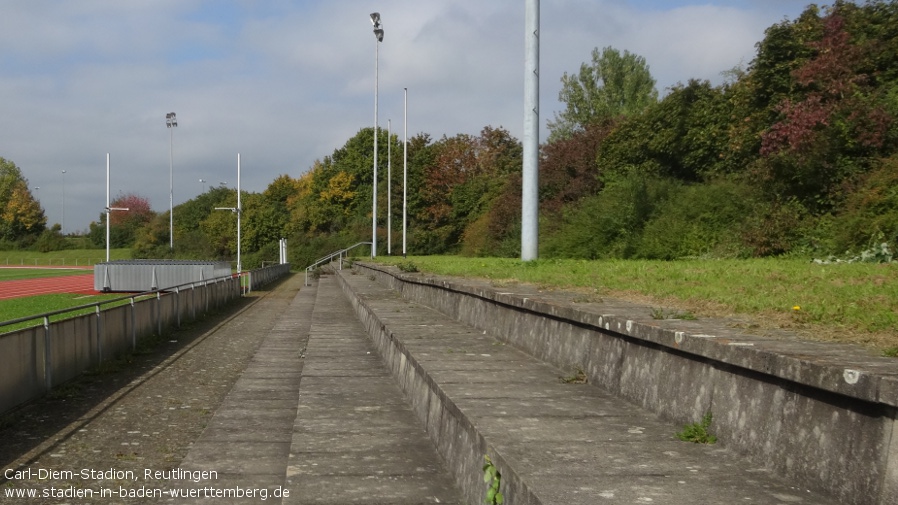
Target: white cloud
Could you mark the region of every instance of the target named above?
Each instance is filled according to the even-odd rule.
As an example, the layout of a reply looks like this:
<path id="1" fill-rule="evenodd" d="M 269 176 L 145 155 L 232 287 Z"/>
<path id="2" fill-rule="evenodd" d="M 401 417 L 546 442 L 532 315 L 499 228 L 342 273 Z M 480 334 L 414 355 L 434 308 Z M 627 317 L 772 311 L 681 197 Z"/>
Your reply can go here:
<path id="1" fill-rule="evenodd" d="M 169 133 L 174 140 L 175 204 L 201 192 L 199 180 L 236 182 L 236 152 L 243 156 L 243 188 L 260 192 L 281 172 L 296 176 L 373 122 L 375 41 L 368 18 L 374 4 L 357 0 L 312 1 L 186 0 L 81 0 L 74 2 L 39 0 L 6 5 L 0 21 L 0 155 L 16 162 L 37 192 L 52 223 L 62 221 L 62 169 L 66 170 L 66 229 L 80 231 L 99 216 L 105 197 L 105 152 L 111 152 L 113 192 L 135 192 L 148 197 L 157 212 L 168 209 Z M 394 131 L 402 131 L 402 88 L 409 88 L 409 133 L 427 132 L 434 137 L 478 132 L 485 126 L 501 126 L 520 137 L 523 110 L 523 2 L 511 0 L 383 0 L 377 3 L 387 33 L 379 48 L 379 119 L 382 127 L 391 117 Z M 541 123 L 553 118 L 561 73 L 576 71 L 594 47 L 613 46 L 645 57 L 661 89 L 694 77 L 721 82 L 720 72 L 750 61 L 766 26 L 799 13 L 805 3 L 794 0 L 665 1 L 547 0 L 541 4 Z M 168 111 L 177 111 L 180 127 L 170 132 L 163 121 Z"/>

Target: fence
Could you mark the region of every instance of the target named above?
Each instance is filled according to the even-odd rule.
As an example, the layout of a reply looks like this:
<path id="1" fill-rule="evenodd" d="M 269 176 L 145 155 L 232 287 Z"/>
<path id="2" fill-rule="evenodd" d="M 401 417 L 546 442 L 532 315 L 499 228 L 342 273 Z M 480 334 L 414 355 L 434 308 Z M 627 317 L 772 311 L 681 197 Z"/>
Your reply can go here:
<path id="1" fill-rule="evenodd" d="M 0 258 L 0 265 L 9 266 L 37 266 L 78 267 L 89 267 L 106 261 L 104 257 L 85 257 L 81 258 L 63 257 L 58 258 L 46 257 L 25 258 L 21 257 L 15 258 Z"/>
<path id="2" fill-rule="evenodd" d="M 289 273 L 289 264 L 281 264 L 244 273 L 241 277 L 229 276 L 181 285 L 162 291 L 151 291 L 100 302 L 8 321 L 0 322 L 0 331 L 3 326 L 33 320 L 43 320 L 42 324 L 0 335 L 0 359 L 4 362 L 0 368 L 0 413 L 4 413 L 21 404 L 44 394 L 54 386 L 74 378 L 86 370 L 124 352 L 133 351 L 140 339 L 153 334 L 161 335 L 166 328 L 179 327 L 182 322 L 196 320 L 204 314 Z M 52 321 L 52 317 L 93 308 L 93 313 Z"/>

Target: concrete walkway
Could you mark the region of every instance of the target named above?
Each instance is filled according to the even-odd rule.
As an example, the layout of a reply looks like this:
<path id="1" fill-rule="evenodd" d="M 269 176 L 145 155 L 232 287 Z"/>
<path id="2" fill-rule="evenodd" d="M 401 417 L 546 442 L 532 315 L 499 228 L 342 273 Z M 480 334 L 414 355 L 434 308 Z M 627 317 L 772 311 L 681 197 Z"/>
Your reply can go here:
<path id="1" fill-rule="evenodd" d="M 193 498 L 164 501 L 184 503 L 382 504 L 463 503 L 441 458 L 367 337 L 333 278 L 323 277 L 320 283 L 302 289 L 280 318 L 199 439 L 193 445 L 179 468 L 189 472 L 216 471 L 216 478 L 185 482 L 183 488 L 193 488 L 198 495 Z"/>
<path id="2" fill-rule="evenodd" d="M 837 499 L 782 479 L 762 467 L 750 466 L 720 445 L 701 445 L 678 441 L 674 435 L 681 429 L 593 385 L 565 381 L 565 373 L 491 337 L 431 309 L 411 303 L 370 277 L 345 271 L 302 289 L 275 323 L 252 360 L 179 467 L 190 472 L 216 471 L 215 477 L 186 481 L 183 487 L 231 492 L 228 497 L 200 495 L 193 499 L 166 499 L 183 503 L 379 504 L 482 503 L 486 492 L 481 467 L 487 453 L 502 473 L 502 488 L 508 504 L 645 504 L 674 505 L 747 503 L 836 505 Z"/>

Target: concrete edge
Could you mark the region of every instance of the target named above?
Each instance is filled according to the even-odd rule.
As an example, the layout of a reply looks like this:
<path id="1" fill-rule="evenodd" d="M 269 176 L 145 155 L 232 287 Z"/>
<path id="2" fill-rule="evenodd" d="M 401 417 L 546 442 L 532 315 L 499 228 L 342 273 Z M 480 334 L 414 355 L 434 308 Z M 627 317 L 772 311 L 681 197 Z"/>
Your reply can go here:
<path id="1" fill-rule="evenodd" d="M 719 332 L 704 321 L 651 321 L 648 308 L 632 304 L 589 304 L 588 311 L 557 295 L 518 287 L 501 291 L 468 280 L 442 279 L 400 273 L 397 268 L 355 263 L 354 267 L 371 279 L 400 293 L 403 298 L 433 308 L 456 320 L 493 333 L 532 356 L 559 367 L 584 370 L 590 382 L 606 385 L 610 391 L 675 423 L 694 421 L 714 409 L 716 431 L 731 449 L 776 472 L 837 496 L 847 504 L 886 504 L 898 499 L 898 410 L 890 403 L 877 400 L 894 389 L 898 367 L 892 359 L 864 357 L 863 350 L 852 346 L 746 336 L 721 325 Z M 657 380 L 675 373 L 679 380 Z"/>
<path id="2" fill-rule="evenodd" d="M 405 346 L 379 319 L 375 313 L 339 274 L 339 283 L 394 377 L 398 378 L 401 389 L 408 396 L 417 415 L 424 421 L 426 430 L 450 468 L 456 481 L 469 503 L 482 503 L 486 489 L 482 479 L 484 459 L 487 454 L 502 476 L 502 488 L 506 503 L 514 503 L 520 505 L 534 505 L 543 503 L 524 482 L 511 466 L 506 463 L 506 458 L 477 430 L 473 424 L 418 362 Z M 421 394 L 421 389 L 427 394 Z"/>
<path id="3" fill-rule="evenodd" d="M 650 309 L 632 304 L 633 314 L 608 313 L 601 303 L 582 303 L 575 307 L 553 298 L 552 294 L 520 287 L 497 289 L 471 281 L 404 273 L 393 267 L 363 263 L 363 267 L 391 276 L 404 283 L 425 285 L 474 297 L 542 316 L 600 330 L 611 331 L 639 340 L 799 384 L 865 401 L 898 407 L 898 363 L 895 359 L 873 356 L 862 348 L 845 344 L 802 341 L 798 347 L 797 342 L 741 333 L 722 326 L 709 331 L 705 320 L 702 325 L 706 328 L 697 331 L 689 321 L 669 320 L 653 320 L 648 314 Z"/>

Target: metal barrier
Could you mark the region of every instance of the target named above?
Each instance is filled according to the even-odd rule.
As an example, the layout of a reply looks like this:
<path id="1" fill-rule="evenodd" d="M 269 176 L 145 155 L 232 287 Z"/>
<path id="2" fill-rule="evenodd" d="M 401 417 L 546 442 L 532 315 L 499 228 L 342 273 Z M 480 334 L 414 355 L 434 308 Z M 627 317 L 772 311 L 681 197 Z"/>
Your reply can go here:
<path id="1" fill-rule="evenodd" d="M 342 265 L 343 257 L 346 256 L 348 252 L 358 247 L 367 245 L 371 246 L 373 242 L 360 242 L 347 248 L 334 252 L 315 261 L 305 269 L 305 280 L 304 285 L 309 286 L 308 280 L 309 274 L 312 270 L 325 263 L 332 262 L 335 258 L 339 258 L 338 270 L 342 270 Z"/>
<path id="2" fill-rule="evenodd" d="M 0 334 L 0 358 L 3 362 L 0 372 L 0 414 L 49 391 L 52 387 L 75 377 L 92 366 L 96 366 L 119 353 L 135 350 L 139 339 L 152 334 L 162 335 L 164 328 L 181 326 L 184 321 L 196 320 L 205 313 L 289 273 L 289 263 L 247 272 L 240 276 L 234 275 L 185 284 L 163 290 L 154 290 L 1 322 L 0 332 L 4 326 L 35 321 L 33 326 Z M 51 321 L 52 317 L 83 311 L 88 313 Z"/>

